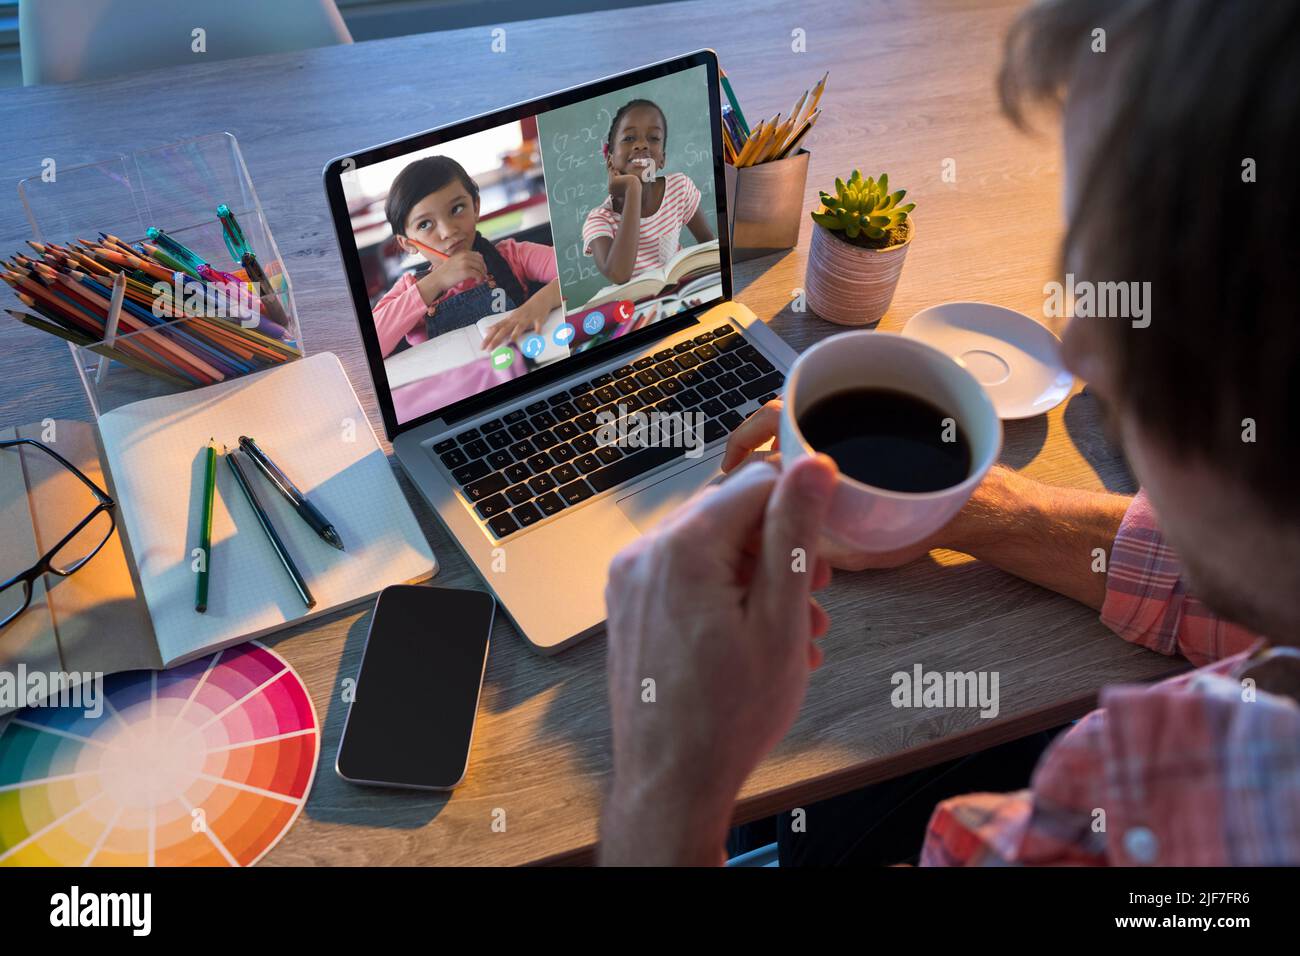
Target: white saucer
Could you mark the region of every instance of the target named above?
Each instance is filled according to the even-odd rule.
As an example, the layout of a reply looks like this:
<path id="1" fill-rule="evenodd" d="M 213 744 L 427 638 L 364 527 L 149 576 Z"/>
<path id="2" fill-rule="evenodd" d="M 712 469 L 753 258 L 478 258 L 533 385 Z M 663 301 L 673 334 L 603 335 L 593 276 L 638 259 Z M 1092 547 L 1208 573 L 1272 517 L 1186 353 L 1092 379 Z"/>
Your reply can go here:
<path id="1" fill-rule="evenodd" d="M 976 302 L 949 302 L 928 308 L 910 317 L 901 334 L 922 341 L 957 359 L 985 388 L 1002 420 L 1028 418 L 1044 413 L 1059 404 L 1069 395 L 1074 383 L 1074 376 L 1064 368 L 1060 355 L 1060 342 L 1050 330 L 1022 313 L 992 304 Z"/>

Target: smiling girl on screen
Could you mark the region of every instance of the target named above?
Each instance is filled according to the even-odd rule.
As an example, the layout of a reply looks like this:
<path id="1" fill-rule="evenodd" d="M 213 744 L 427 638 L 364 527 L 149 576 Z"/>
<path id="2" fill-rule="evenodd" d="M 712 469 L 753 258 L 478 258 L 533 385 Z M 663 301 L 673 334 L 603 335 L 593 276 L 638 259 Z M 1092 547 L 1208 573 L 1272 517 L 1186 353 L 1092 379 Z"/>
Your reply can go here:
<path id="1" fill-rule="evenodd" d="M 587 215 L 583 230 L 584 253 L 593 257 L 600 272 L 614 283 L 624 283 L 646 270 L 662 267 L 680 248 L 680 230 L 685 225 L 699 243 L 714 239 L 700 203 L 701 193 L 689 177 L 681 173 L 657 174 L 666 164 L 667 119 L 662 110 L 651 100 L 634 99 L 620 108 L 613 119 L 604 148 L 610 196 Z"/>
<path id="2" fill-rule="evenodd" d="M 551 246 L 505 238 L 494 244 L 477 232 L 480 204 L 478 186 L 459 163 L 445 156 L 425 157 L 408 165 L 394 179 L 384 210 L 398 244 L 405 252 L 419 254 L 429 265 L 403 275 L 372 309 L 382 354 L 388 357 L 403 339 L 413 345 L 472 323 L 492 313 L 496 289 L 505 292 L 505 308 L 515 312 L 492 327 L 484 340 L 485 353 L 530 332 L 539 332 L 550 312 L 561 305 L 556 259 Z M 545 285 L 529 296 L 528 283 Z"/>

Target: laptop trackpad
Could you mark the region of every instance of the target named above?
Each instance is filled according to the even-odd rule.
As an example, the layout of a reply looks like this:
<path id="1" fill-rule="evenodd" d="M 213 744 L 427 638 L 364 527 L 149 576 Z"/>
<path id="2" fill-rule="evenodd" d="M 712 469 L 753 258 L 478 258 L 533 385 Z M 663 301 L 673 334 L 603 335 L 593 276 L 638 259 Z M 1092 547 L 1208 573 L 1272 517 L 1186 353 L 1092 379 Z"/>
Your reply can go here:
<path id="1" fill-rule="evenodd" d="M 642 533 L 652 530 L 662 518 L 669 514 L 701 488 L 721 475 L 719 465 L 723 455 L 715 454 L 680 472 L 675 473 L 651 486 L 617 500 L 618 507 Z"/>

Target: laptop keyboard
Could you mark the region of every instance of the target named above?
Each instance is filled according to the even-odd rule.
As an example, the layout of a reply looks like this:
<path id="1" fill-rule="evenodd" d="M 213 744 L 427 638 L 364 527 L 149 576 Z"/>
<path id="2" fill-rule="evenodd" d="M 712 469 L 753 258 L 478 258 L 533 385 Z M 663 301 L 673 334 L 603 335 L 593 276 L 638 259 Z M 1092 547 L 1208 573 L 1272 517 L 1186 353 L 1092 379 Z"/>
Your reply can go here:
<path id="1" fill-rule="evenodd" d="M 496 539 L 503 539 L 592 496 L 634 480 L 662 464 L 687 456 L 688 447 L 625 447 L 598 443 L 595 432 L 603 423 L 601 413 L 651 412 L 697 412 L 708 416 L 696 441 L 707 445 L 727 435 L 745 419 L 737 410 L 753 399 L 761 404 L 775 398 L 786 377 L 728 324 L 537 400 L 434 444 L 433 451 Z"/>

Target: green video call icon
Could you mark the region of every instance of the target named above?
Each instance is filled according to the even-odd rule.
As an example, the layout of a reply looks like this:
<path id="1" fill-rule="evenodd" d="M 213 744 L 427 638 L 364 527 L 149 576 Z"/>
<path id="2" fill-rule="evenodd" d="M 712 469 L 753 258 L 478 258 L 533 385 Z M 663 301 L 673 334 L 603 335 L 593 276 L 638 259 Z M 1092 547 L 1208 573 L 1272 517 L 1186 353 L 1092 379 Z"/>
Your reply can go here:
<path id="1" fill-rule="evenodd" d="M 491 360 L 494 369 L 503 369 L 509 366 L 512 362 L 514 357 L 514 353 L 512 348 L 508 346 L 502 346 L 493 350 L 491 354 Z"/>

